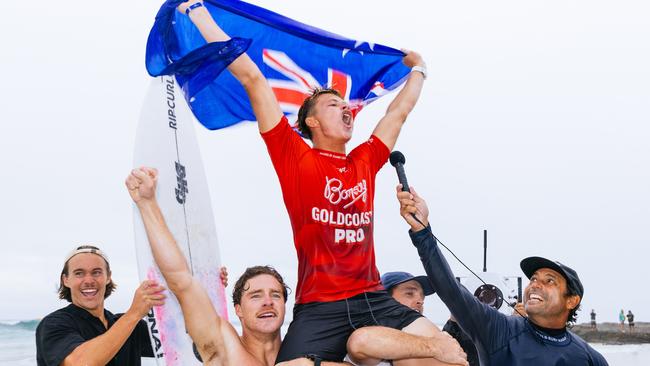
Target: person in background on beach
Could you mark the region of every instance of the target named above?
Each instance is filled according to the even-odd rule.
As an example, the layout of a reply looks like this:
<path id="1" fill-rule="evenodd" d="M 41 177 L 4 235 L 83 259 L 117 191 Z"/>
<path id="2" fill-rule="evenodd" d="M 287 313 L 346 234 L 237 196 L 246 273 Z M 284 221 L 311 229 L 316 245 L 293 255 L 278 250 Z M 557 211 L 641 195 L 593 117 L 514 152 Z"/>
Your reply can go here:
<path id="1" fill-rule="evenodd" d="M 632 310 L 628 310 L 627 317 L 628 322 L 629 326 L 630 333 L 633 333 L 634 331 L 634 314 L 630 311 Z"/>
<path id="2" fill-rule="evenodd" d="M 48 315 L 39 323 L 36 332 L 36 357 L 38 366 L 79 365 L 136 366 L 141 364 L 141 357 L 154 357 L 153 351 L 146 324 L 142 319 L 150 310 L 152 306 L 162 305 L 166 296 L 162 293 L 165 288 L 154 281 L 145 281 L 136 289 L 132 304 L 126 313 L 115 315 L 104 308 L 104 301 L 117 287 L 112 280 L 108 257 L 97 247 L 90 245 L 82 245 L 73 250 L 66 258 L 60 275 L 59 298 L 67 300 L 71 304 Z"/>
<path id="3" fill-rule="evenodd" d="M 619 314 L 619 327 L 622 333 L 623 331 L 624 333 L 624 326 L 626 318 L 625 314 L 623 309 L 622 308 Z"/>
<path id="4" fill-rule="evenodd" d="M 125 182 L 130 196 L 137 206 L 146 230 L 154 259 L 167 283 L 181 305 L 187 330 L 206 365 L 226 365 L 267 366 L 274 365 L 281 342 L 280 330 L 284 320 L 288 288 L 278 272 L 267 266 L 259 266 L 248 268 L 235 284 L 233 292 L 233 302 L 242 326 L 242 336 L 239 336 L 232 325 L 218 316 L 205 290 L 192 275 L 181 251 L 167 226 L 155 196 L 158 172 L 154 169 L 145 167 L 132 170 Z M 437 342 L 385 327 L 373 327 L 372 332 L 362 334 L 373 340 L 367 347 L 366 352 L 376 358 L 406 359 L 431 357 L 442 352 L 454 352 L 462 355 L 462 350 L 451 337 L 443 333 Z M 350 365 L 346 363 L 321 361 L 310 355 L 279 364 L 283 366 L 318 365 Z M 350 345 L 353 350 L 357 350 L 355 343 Z"/>
<path id="5" fill-rule="evenodd" d="M 400 203 L 400 214 L 411 227 L 409 234 L 418 252 L 427 274 L 439 297 L 454 315 L 462 329 L 471 337 L 478 351 L 481 364 L 486 366 L 531 365 L 544 365 L 599 366 L 608 364 L 604 357 L 578 336 L 566 328 L 568 324 L 575 322 L 579 306 L 584 293 L 584 288 L 576 272 L 564 264 L 539 257 L 528 257 L 521 261 L 520 268 L 531 281 L 525 288 L 523 301 L 527 316 L 508 316 L 476 299 L 467 289 L 458 283 L 439 247 L 428 221 L 429 212 L 425 201 L 411 188 L 411 192 L 402 192 L 400 184 L 397 188 L 397 197 Z"/>
<path id="6" fill-rule="evenodd" d="M 385 115 L 379 120 L 369 139 L 346 155 L 346 144 L 352 137 L 354 117 L 349 105 L 335 89 L 318 89 L 304 101 L 298 113 L 298 126 L 302 134 L 312 141 L 313 149 L 292 129 L 283 113 L 272 89 L 255 63 L 244 53 L 228 65 L 228 71 L 244 86 L 281 185 L 285 205 L 291 221 L 298 258 L 298 278 L 294 316 L 278 354 L 277 362 L 293 360 L 309 355 L 318 360 L 342 361 L 346 355 L 348 339 L 355 330 L 368 325 L 384 326 L 427 337 L 434 343 L 438 337 L 441 343 L 448 343 L 447 336 L 419 313 L 398 303 L 384 291 L 376 268 L 373 238 L 375 176 L 385 163 L 407 117 L 419 99 L 426 73 L 425 64 L 421 56 L 415 52 L 407 52 L 402 62 L 412 70 L 403 86 L 390 104 Z M 190 0 L 179 5 L 178 10 L 187 15 L 207 42 L 227 41 L 231 38 L 216 23 L 201 1 Z M 443 348 L 432 345 L 440 351 L 433 360 L 403 360 L 396 363 L 403 365 L 428 365 L 436 363 L 466 364 L 460 347 Z M 342 223 L 333 222 L 339 217 Z"/>
<path id="7" fill-rule="evenodd" d="M 592 329 L 597 329 L 596 314 L 596 313 L 594 309 L 592 309 L 590 314 L 591 320 L 590 325 Z"/>

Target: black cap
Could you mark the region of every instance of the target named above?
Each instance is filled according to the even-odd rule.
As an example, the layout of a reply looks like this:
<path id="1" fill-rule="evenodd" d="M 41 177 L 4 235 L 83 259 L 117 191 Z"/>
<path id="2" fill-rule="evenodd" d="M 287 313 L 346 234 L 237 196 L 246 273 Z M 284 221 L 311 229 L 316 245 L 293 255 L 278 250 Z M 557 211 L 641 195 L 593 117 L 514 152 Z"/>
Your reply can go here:
<path id="1" fill-rule="evenodd" d="M 430 294 L 436 293 L 427 276 L 414 276 L 407 272 L 395 271 L 397 272 L 388 272 L 384 273 L 381 277 L 381 281 L 386 290 L 388 291 L 392 288 L 402 283 L 413 280 L 417 281 L 421 286 L 423 290 L 425 296 L 432 295 Z"/>
<path id="2" fill-rule="evenodd" d="M 563 275 L 567 282 L 567 286 L 570 288 L 582 298 L 584 293 L 584 288 L 580 280 L 576 271 L 569 267 L 557 261 L 553 261 L 540 257 L 529 257 L 521 260 L 520 266 L 525 275 L 529 278 L 540 268 L 549 268 Z"/>

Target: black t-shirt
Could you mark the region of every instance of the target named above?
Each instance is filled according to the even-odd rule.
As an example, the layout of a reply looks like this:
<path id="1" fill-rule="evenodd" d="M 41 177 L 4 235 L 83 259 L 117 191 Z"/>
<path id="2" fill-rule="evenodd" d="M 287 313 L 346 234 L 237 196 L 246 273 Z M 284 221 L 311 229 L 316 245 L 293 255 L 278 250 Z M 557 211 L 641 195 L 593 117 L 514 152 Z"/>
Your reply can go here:
<path id="1" fill-rule="evenodd" d="M 38 366 L 57 366 L 81 344 L 103 334 L 107 330 L 101 321 L 87 311 L 75 305 L 71 304 L 66 307 L 58 310 L 45 317 L 39 324 L 36 331 L 37 361 Z M 114 366 L 141 366 L 141 357 L 153 357 L 153 353 L 146 323 L 142 319 L 136 326 L 134 330 L 116 355 L 107 365 Z M 109 328 L 117 321 L 122 314 L 115 315 L 104 309 Z"/>
<path id="2" fill-rule="evenodd" d="M 457 323 L 449 319 L 442 329 L 456 339 L 467 356 L 467 360 L 470 366 L 478 366 L 480 365 L 477 351 L 475 346 L 470 337 L 464 333 Z"/>

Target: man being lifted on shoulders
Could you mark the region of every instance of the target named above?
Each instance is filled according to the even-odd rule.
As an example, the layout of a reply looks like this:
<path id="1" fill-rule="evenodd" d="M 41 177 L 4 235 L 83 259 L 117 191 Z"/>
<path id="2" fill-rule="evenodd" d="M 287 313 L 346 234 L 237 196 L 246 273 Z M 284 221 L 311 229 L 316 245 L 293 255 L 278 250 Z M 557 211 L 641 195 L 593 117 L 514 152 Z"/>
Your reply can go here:
<path id="1" fill-rule="evenodd" d="M 287 287 L 281 275 L 273 268 L 266 266 L 256 266 L 247 268 L 237 281 L 233 290 L 233 303 L 242 328 L 242 336 L 238 335 L 234 327 L 218 315 L 205 290 L 193 276 L 182 252 L 168 228 L 156 198 L 157 171 L 153 168 L 141 167 L 133 170 L 125 182 L 130 195 L 137 207 L 142 218 L 154 259 L 167 283 L 182 308 L 185 326 L 206 365 L 226 365 L 267 366 L 274 365 L 281 343 L 280 329 L 284 321 Z M 443 352 L 462 352 L 456 342 L 448 334 L 436 339 L 435 346 L 427 337 L 420 337 L 383 327 L 367 327 L 349 346 L 352 353 L 361 352 L 363 358 L 375 360 L 386 358 L 404 359 L 410 357 L 427 357 Z M 316 362 L 311 355 L 312 359 L 300 358 L 281 363 L 280 366 L 310 366 Z M 346 363 L 322 361 L 321 366 L 350 365 Z"/>

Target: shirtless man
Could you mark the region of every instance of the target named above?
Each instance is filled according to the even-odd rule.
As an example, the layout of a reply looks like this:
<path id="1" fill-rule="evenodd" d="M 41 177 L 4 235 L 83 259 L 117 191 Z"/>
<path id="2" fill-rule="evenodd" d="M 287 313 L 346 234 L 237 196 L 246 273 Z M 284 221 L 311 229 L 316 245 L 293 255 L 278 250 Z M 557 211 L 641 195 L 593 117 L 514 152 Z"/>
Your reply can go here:
<path id="1" fill-rule="evenodd" d="M 292 224 L 295 246 L 298 253 L 299 269 L 294 317 L 278 355 L 277 362 L 288 361 L 309 355 L 316 360 L 340 361 L 345 357 L 347 339 L 354 330 L 369 325 L 381 325 L 428 337 L 444 337 L 436 326 L 417 312 L 398 303 L 383 290 L 375 264 L 373 238 L 373 209 L 375 175 L 386 161 L 405 121 L 420 95 L 426 72 L 422 58 L 416 52 L 408 52 L 404 58 L 403 63 L 413 70 L 404 86 L 389 106 L 386 114 L 377 124 L 372 136 L 346 156 L 346 143 L 351 139 L 354 121 L 349 105 L 332 89 L 318 90 L 303 103 L 298 115 L 298 124 L 301 132 L 313 141 L 313 149 L 292 130 L 263 74 L 247 55 L 243 53 L 227 67 L 245 89 L 281 184 L 284 199 Z M 207 42 L 227 41 L 231 38 L 215 23 L 207 9 L 198 0 L 191 0 L 180 5 L 178 10 L 188 16 Z M 438 359 L 465 364 L 457 353 L 439 355 Z M 401 360 L 398 365 L 432 364 L 437 360 Z"/>
<path id="2" fill-rule="evenodd" d="M 150 168 L 134 169 L 126 180 L 126 186 L 142 217 L 154 258 L 169 288 L 174 294 L 181 305 L 187 330 L 194 342 L 205 365 L 274 365 L 276 356 L 281 344 L 280 329 L 284 320 L 287 289 L 281 276 L 271 267 L 253 267 L 248 269 L 237 282 L 233 296 L 235 311 L 242 324 L 242 336 L 240 337 L 232 325 L 218 316 L 206 292 L 192 275 L 181 251 L 166 224 L 155 197 L 157 170 Z"/>

